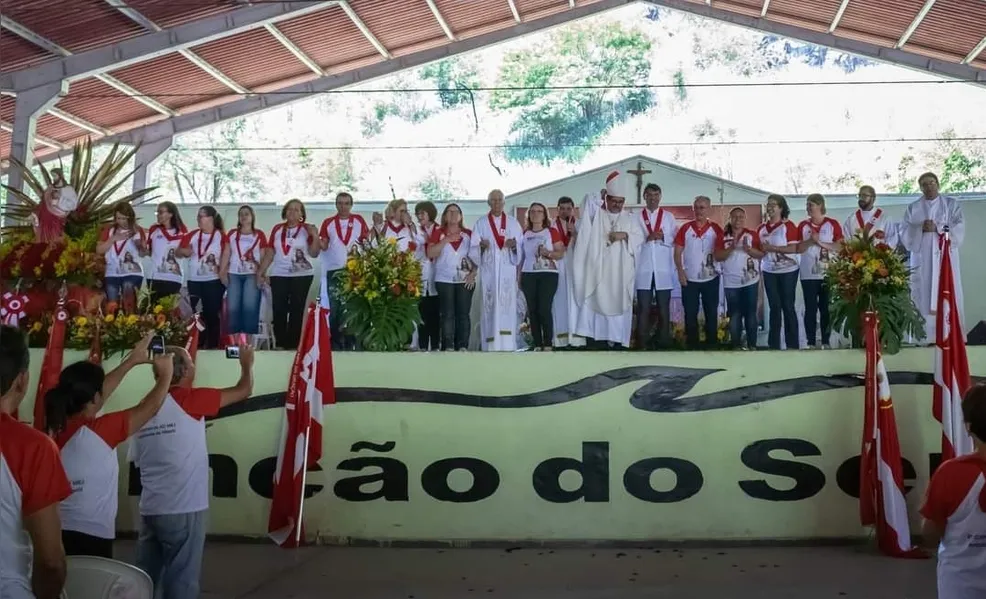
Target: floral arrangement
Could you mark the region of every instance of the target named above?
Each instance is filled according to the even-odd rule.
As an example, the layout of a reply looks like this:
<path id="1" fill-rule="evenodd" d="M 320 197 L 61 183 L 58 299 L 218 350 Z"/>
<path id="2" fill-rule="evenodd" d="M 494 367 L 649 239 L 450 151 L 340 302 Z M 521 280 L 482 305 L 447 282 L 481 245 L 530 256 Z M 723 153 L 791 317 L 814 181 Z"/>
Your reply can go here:
<path id="1" fill-rule="evenodd" d="M 93 339 L 98 333 L 103 359 L 130 351 L 147 333 L 154 332 L 163 336 L 168 345 L 183 345 L 187 339 L 189 322 L 183 319 L 179 308 L 180 296 L 175 295 L 162 298 L 153 305 L 150 301 L 150 293 L 146 286 L 138 292 L 138 310 L 129 313 L 120 308 L 117 302 L 108 302 L 105 311 L 88 312 L 81 311 L 68 321 L 64 346 L 71 349 L 86 350 L 91 348 Z M 27 331 L 29 343 L 32 347 L 45 347 L 51 330 L 52 314 L 47 312 L 36 319 L 22 323 Z"/>
<path id="2" fill-rule="evenodd" d="M 859 233 L 846 241 L 826 270 L 825 281 L 832 293 L 831 315 L 833 327 L 845 336 L 861 339 L 863 316 L 866 311 L 876 311 L 879 315 L 879 331 L 880 341 L 886 354 L 894 354 L 899 351 L 904 339 L 909 336 L 919 340 L 924 337 L 924 320 L 910 296 L 909 270 L 899 254 L 863 229 Z"/>
<path id="3" fill-rule="evenodd" d="M 77 238 L 66 238 L 65 242 L 60 244 L 44 244 L 34 243 L 32 234 L 21 232 L 6 235 L 0 247 L 0 279 L 8 281 L 21 280 L 28 282 L 61 280 L 68 283 L 93 288 L 97 287 L 104 275 L 105 265 L 103 258 L 95 252 L 99 234 L 99 227 L 92 227 Z"/>
<path id="4" fill-rule="evenodd" d="M 338 298 L 343 310 L 343 326 L 348 333 L 359 339 L 364 349 L 370 351 L 399 351 L 406 348 L 419 321 L 418 303 L 421 290 L 421 267 L 411 251 L 399 251 L 393 238 L 379 243 L 364 241 L 353 247 L 344 269 L 337 274 Z"/>
<path id="5" fill-rule="evenodd" d="M 717 346 L 728 350 L 730 346 L 729 317 L 719 317 L 717 325 Z M 686 336 L 683 322 L 674 322 L 672 325 L 672 345 L 674 349 L 681 350 L 686 349 Z M 699 333 L 699 343 L 705 343 L 704 317 L 700 315 L 698 319 Z"/>

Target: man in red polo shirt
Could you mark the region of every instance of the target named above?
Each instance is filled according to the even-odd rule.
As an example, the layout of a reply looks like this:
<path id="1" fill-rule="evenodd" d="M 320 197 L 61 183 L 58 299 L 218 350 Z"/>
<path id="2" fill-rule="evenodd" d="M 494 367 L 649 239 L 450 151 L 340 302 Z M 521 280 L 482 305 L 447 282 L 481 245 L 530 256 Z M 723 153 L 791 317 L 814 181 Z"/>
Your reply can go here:
<path id="1" fill-rule="evenodd" d="M 7 599 L 57 599 L 62 591 L 66 574 L 65 554 L 62 544 L 58 504 L 71 494 L 71 487 L 61 463 L 57 447 L 49 437 L 11 416 L 23 399 L 28 388 L 29 353 L 24 336 L 19 330 L 8 326 L 0 326 L 0 540 L 0 597 Z"/>

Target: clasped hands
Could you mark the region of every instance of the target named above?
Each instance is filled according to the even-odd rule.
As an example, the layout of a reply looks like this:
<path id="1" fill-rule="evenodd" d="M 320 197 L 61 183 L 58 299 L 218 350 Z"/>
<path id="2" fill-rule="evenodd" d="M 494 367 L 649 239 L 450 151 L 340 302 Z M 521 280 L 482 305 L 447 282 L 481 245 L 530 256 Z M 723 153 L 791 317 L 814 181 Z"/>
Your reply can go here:
<path id="1" fill-rule="evenodd" d="M 610 244 L 618 241 L 624 241 L 628 240 L 628 233 L 624 232 L 618 232 L 614 231 L 610 232 L 608 237 Z"/>
<path id="2" fill-rule="evenodd" d="M 936 223 L 933 220 L 927 219 L 923 222 L 922 229 L 923 232 L 937 233 L 938 231 Z"/>

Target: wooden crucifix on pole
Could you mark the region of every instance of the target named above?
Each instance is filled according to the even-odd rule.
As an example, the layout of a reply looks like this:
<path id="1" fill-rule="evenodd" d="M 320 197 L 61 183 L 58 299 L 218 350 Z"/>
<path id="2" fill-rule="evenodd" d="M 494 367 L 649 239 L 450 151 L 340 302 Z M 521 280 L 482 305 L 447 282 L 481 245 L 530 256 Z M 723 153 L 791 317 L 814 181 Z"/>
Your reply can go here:
<path id="1" fill-rule="evenodd" d="M 650 170 L 643 169 L 643 165 L 641 161 L 638 161 L 637 168 L 626 171 L 631 174 L 635 175 L 636 179 L 636 188 L 637 194 L 636 203 L 641 205 L 642 199 L 643 176 L 653 172 Z"/>

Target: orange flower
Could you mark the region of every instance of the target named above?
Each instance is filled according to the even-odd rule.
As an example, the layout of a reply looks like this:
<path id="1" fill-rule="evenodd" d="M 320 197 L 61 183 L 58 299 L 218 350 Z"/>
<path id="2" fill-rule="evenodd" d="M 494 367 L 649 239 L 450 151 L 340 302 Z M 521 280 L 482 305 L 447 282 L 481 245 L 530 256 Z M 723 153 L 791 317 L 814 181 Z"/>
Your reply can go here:
<path id="1" fill-rule="evenodd" d="M 880 267 L 877 272 L 881 277 L 885 277 L 888 276 L 889 272 L 887 268 L 883 267 Z"/>
<path id="2" fill-rule="evenodd" d="M 391 286 L 391 291 L 394 296 L 399 296 L 401 291 L 401 287 L 397 284 L 395 284 Z"/>
<path id="3" fill-rule="evenodd" d="M 109 301 L 106 306 L 106 314 L 115 314 L 119 307 L 117 301 Z"/>

